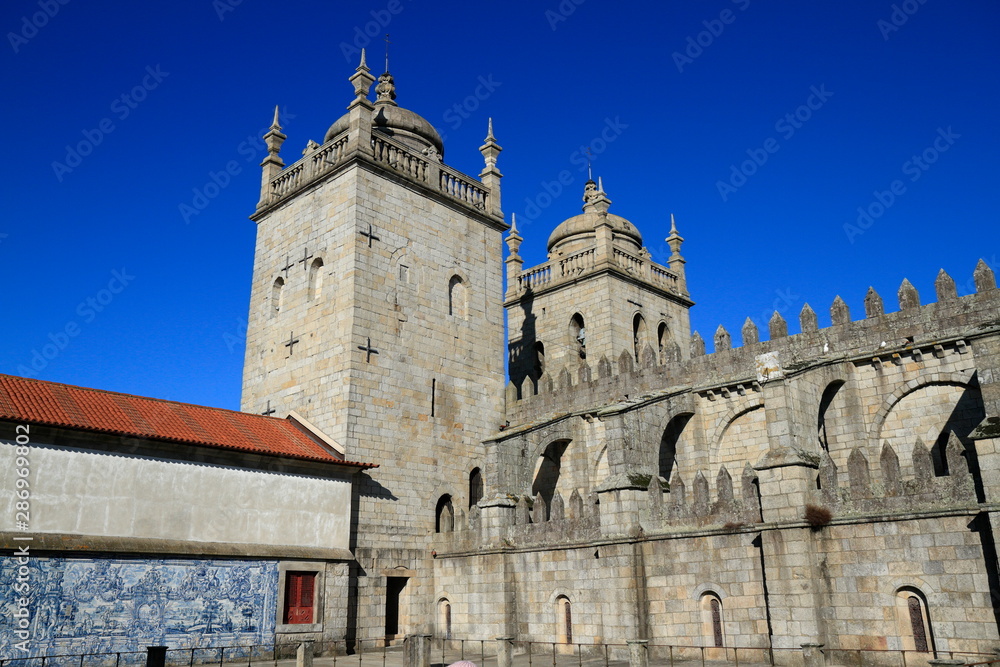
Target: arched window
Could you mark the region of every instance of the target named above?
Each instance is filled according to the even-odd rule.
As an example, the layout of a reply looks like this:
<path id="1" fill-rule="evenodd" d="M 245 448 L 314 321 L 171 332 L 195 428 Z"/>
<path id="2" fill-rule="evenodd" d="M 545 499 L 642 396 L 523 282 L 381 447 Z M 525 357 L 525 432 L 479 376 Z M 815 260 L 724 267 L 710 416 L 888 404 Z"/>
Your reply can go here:
<path id="1" fill-rule="evenodd" d="M 452 639 L 452 631 L 451 608 L 450 601 L 446 598 L 441 598 L 438 602 L 438 624 L 440 636 L 446 639 Z"/>
<path id="2" fill-rule="evenodd" d="M 544 345 L 540 342 L 536 342 L 534 345 L 534 351 L 533 374 L 534 378 L 538 380 L 545 371 L 545 356 Z"/>
<path id="3" fill-rule="evenodd" d="M 577 313 L 572 316 L 569 327 L 570 345 L 570 349 L 575 349 L 581 358 L 586 358 L 586 331 L 583 318 L 581 314 Z"/>
<path id="4" fill-rule="evenodd" d="M 272 286 L 271 295 L 270 313 L 272 317 L 280 311 L 282 307 L 282 297 L 284 284 L 284 279 L 279 276 L 274 282 Z"/>
<path id="5" fill-rule="evenodd" d="M 573 640 L 571 602 L 565 595 L 561 595 L 556 599 L 557 631 L 557 642 L 563 644 L 571 644 Z"/>
<path id="6" fill-rule="evenodd" d="M 438 533 L 452 532 L 454 529 L 454 510 L 451 495 L 445 494 L 438 500 L 436 509 L 435 532 Z"/>
<path id="7" fill-rule="evenodd" d="M 709 646 L 718 647 L 724 647 L 723 606 L 720 597 L 713 592 L 706 592 L 701 597 L 701 603 L 703 634 Z"/>
<path id="8" fill-rule="evenodd" d="M 323 273 L 322 269 L 324 265 L 322 258 L 315 258 L 309 267 L 308 282 L 308 289 L 307 298 L 309 301 L 318 300 L 322 291 Z"/>
<path id="9" fill-rule="evenodd" d="M 898 626 L 902 642 L 903 649 L 921 652 L 930 652 L 935 650 L 926 599 L 920 590 L 912 587 L 903 587 L 898 590 L 896 596 L 896 606 Z"/>
<path id="10" fill-rule="evenodd" d="M 477 467 L 472 470 L 469 475 L 469 506 L 470 508 L 474 506 L 482 499 L 483 493 L 483 481 L 480 469 Z"/>
<path id="11" fill-rule="evenodd" d="M 633 334 L 634 356 L 636 361 L 639 362 L 641 353 L 643 348 L 647 343 L 647 333 L 645 321 L 640 313 L 636 313 L 633 319 Z"/>
<path id="12" fill-rule="evenodd" d="M 466 286 L 462 278 L 457 275 L 453 275 L 449 282 L 449 315 L 462 319 L 467 318 L 467 301 Z"/>
<path id="13" fill-rule="evenodd" d="M 667 346 L 669 343 L 669 330 L 666 322 L 660 322 L 657 328 L 657 349 L 660 362 L 662 363 L 666 360 Z"/>

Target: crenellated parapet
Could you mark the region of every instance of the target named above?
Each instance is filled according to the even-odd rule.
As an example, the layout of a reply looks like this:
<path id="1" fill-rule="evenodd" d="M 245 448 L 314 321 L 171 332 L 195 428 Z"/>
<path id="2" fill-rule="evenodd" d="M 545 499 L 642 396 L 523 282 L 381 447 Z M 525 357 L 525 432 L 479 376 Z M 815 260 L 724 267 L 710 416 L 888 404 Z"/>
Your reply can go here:
<path id="1" fill-rule="evenodd" d="M 762 522 L 760 498 L 757 489 L 757 473 L 748 463 L 735 483 L 725 465 L 721 466 L 715 476 L 714 495 L 704 471 L 698 470 L 692 479 L 686 482 L 682 473 L 676 469 L 666 490 L 657 476 L 652 478 L 647 489 L 647 508 L 641 515 L 642 524 L 646 532 L 670 532 L 683 528 L 717 526 L 733 528 Z"/>
<path id="2" fill-rule="evenodd" d="M 877 461 L 869 461 L 862 449 L 856 447 L 850 453 L 845 470 L 840 470 L 827 453 L 822 454 L 819 466 L 820 489 L 816 493 L 819 502 L 830 510 L 835 516 L 908 513 L 923 510 L 939 510 L 965 506 L 976 507 L 979 501 L 967 458 L 967 451 L 953 431 L 949 436 L 945 448 L 945 469 L 941 475 L 936 474 L 934 461 L 930 449 L 918 438 L 913 446 L 908 467 L 904 469 L 894 448 L 887 441 L 883 444 Z"/>
<path id="3" fill-rule="evenodd" d="M 658 350 L 646 345 L 637 356 L 630 350 L 621 350 L 616 358 L 587 359 L 548 369 L 539 378 L 525 377 L 519 386 L 509 382 L 506 395 L 507 418 L 511 424 L 527 423 L 558 413 L 586 410 L 617 403 L 651 399 L 687 388 L 709 398 L 758 390 L 763 384 L 813 367 L 848 362 L 879 368 L 887 364 L 921 363 L 950 354 L 966 354 L 973 339 L 1000 331 L 1000 294 L 991 268 L 981 260 L 973 276 L 976 292 L 958 297 L 953 278 L 941 270 L 936 281 L 937 302 L 922 305 L 915 287 L 905 280 L 898 291 L 899 310 L 886 313 L 882 297 L 871 288 L 865 298 L 866 317 L 852 321 L 848 306 L 838 295 L 830 306 L 831 326 L 819 328 L 815 311 L 806 303 L 799 317 L 799 333 L 789 333 L 787 321 L 777 311 L 769 323 L 769 340 L 761 341 L 756 325 L 748 318 L 742 329 L 743 344 L 735 347 L 730 334 L 721 326 L 714 332 L 714 352 L 707 353 L 700 333 L 691 334 L 689 357 L 684 360 L 672 344 Z"/>

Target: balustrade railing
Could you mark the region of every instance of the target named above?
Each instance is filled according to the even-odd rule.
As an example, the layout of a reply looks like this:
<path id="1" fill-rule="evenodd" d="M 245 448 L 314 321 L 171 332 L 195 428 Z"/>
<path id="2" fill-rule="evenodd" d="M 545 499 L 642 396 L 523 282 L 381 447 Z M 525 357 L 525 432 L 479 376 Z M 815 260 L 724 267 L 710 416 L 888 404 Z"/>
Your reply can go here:
<path id="1" fill-rule="evenodd" d="M 672 289 L 676 289 L 678 285 L 678 279 L 676 275 L 650 262 L 650 273 L 653 282 L 667 287 Z"/>
<path id="2" fill-rule="evenodd" d="M 544 264 L 533 268 L 523 273 L 518 279 L 519 288 L 522 290 L 531 289 L 535 289 L 550 282 L 552 278 L 552 270 L 550 264 Z"/>
<path id="3" fill-rule="evenodd" d="M 619 266 L 628 272 L 637 275 L 642 275 L 643 269 L 644 261 L 625 252 L 617 248 L 613 248 L 613 254 L 614 262 Z"/>
<path id="4" fill-rule="evenodd" d="M 407 147 L 380 136 L 372 135 L 372 147 L 375 160 L 420 182 L 428 182 L 428 161 L 410 152 Z"/>
<path id="5" fill-rule="evenodd" d="M 555 259 L 524 271 L 517 279 L 517 290 L 536 289 L 542 286 L 575 278 L 586 274 L 598 267 L 597 252 L 593 247 L 566 257 Z M 621 268 L 629 273 L 675 293 L 680 287 L 677 275 L 654 263 L 634 256 L 614 247 L 613 252 L 613 265 Z"/>
<path id="6" fill-rule="evenodd" d="M 579 275 L 594 267 L 596 252 L 594 249 L 589 249 L 559 260 L 559 275 L 563 277 Z"/>
<path id="7" fill-rule="evenodd" d="M 437 163 L 415 152 L 409 147 L 386 136 L 373 134 L 371 138 L 371 147 L 374 160 L 418 182 L 423 183 L 454 199 L 484 211 L 488 210 L 490 192 L 478 182 L 445 165 Z M 348 153 L 349 133 L 345 131 L 287 167 L 270 181 L 269 204 L 278 202 L 307 186 L 343 163 Z"/>
<path id="8" fill-rule="evenodd" d="M 442 166 L 440 176 L 439 189 L 444 193 L 482 210 L 486 210 L 488 193 L 483 187 L 464 177 L 458 172 Z"/>
<path id="9" fill-rule="evenodd" d="M 283 199 L 304 187 L 335 168 L 345 158 L 348 139 L 348 134 L 344 132 L 308 154 L 301 159 L 289 166 L 273 178 L 270 183 L 270 203 L 274 203 Z"/>

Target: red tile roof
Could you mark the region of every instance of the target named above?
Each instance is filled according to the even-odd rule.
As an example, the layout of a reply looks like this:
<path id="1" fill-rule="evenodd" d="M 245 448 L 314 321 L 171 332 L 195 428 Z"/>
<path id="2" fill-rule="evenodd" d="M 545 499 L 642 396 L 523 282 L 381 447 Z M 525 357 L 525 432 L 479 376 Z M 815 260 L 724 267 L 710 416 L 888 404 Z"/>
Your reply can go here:
<path id="1" fill-rule="evenodd" d="M 248 452 L 265 455 L 335 463 L 362 468 L 378 467 L 373 464 L 346 461 L 290 420 L 75 386 L 0 374 L 0 419 L 57 427 Z"/>

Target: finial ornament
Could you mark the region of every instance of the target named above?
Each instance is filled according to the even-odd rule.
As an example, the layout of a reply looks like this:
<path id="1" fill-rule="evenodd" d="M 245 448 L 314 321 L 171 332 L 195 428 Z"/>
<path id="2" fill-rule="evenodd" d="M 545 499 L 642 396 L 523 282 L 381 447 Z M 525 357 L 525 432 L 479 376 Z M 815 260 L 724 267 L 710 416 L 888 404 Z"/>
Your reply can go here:
<path id="1" fill-rule="evenodd" d="M 366 62 L 366 50 L 362 47 L 361 54 L 360 63 L 355 72 L 348 80 L 353 84 L 356 99 L 355 103 L 368 96 L 372 84 L 375 80 L 371 74 Z"/>
<path id="2" fill-rule="evenodd" d="M 488 131 L 487 136 L 484 140 L 484 145 L 479 148 L 480 152 L 484 156 L 485 166 L 487 171 L 496 169 L 497 157 L 502 149 L 497 143 L 494 135 L 492 118 L 488 118 Z"/>
<path id="3" fill-rule="evenodd" d="M 670 235 L 677 235 L 678 233 L 676 226 L 675 216 L 672 212 L 670 215 L 671 224 Z"/>
<path id="4" fill-rule="evenodd" d="M 384 40 L 386 44 L 385 59 L 385 72 L 388 73 L 389 69 L 389 44 L 391 43 L 389 37 L 391 36 L 387 32 Z"/>
<path id="5" fill-rule="evenodd" d="M 585 184 L 585 189 L 583 198 L 584 202 L 583 211 L 587 212 L 606 213 L 612 202 L 607 196 L 603 188 L 603 183 L 599 177 L 597 184 L 590 178 Z"/>
<path id="6" fill-rule="evenodd" d="M 588 180 L 593 180 L 592 175 L 592 155 L 590 147 L 586 147 L 585 152 L 587 156 L 588 168 Z"/>
<path id="7" fill-rule="evenodd" d="M 394 81 L 393 77 L 387 71 L 378 78 L 378 83 L 376 86 L 377 99 L 376 104 L 387 104 L 395 106 L 396 104 L 394 101 L 396 96 Z"/>
<path id="8" fill-rule="evenodd" d="M 518 233 L 518 232 L 516 224 L 516 213 L 512 213 L 512 215 L 511 220 L 512 220 L 510 232 L 513 235 Z"/>
<path id="9" fill-rule="evenodd" d="M 274 130 L 280 130 L 282 129 L 279 123 L 279 105 L 275 106 L 273 121 L 269 129 Z"/>

